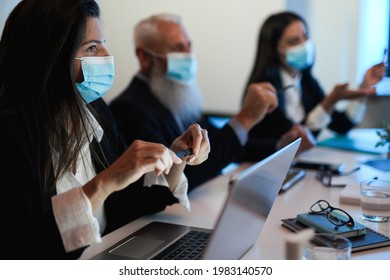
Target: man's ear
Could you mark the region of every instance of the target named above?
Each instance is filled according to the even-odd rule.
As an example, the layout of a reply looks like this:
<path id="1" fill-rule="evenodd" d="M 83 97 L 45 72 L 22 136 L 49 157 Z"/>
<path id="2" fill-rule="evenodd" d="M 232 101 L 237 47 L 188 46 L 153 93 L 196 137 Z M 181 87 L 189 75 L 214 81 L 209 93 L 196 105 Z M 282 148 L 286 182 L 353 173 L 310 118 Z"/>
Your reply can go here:
<path id="1" fill-rule="evenodd" d="M 142 72 L 148 72 L 149 68 L 150 70 L 152 66 L 152 60 L 150 55 L 145 52 L 142 48 L 137 47 L 135 50 L 135 53 L 139 61 L 140 67 Z"/>
<path id="2" fill-rule="evenodd" d="M 138 58 L 140 61 L 141 62 L 148 61 L 150 60 L 150 56 L 141 48 L 137 47 L 135 50 L 135 53 Z"/>

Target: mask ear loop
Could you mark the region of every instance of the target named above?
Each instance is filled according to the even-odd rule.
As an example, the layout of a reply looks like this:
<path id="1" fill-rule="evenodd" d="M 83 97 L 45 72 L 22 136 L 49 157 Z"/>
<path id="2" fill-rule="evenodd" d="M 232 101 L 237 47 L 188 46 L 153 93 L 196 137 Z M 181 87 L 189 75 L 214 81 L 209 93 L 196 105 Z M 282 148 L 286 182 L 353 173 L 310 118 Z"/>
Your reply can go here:
<path id="1" fill-rule="evenodd" d="M 159 58 L 162 59 L 167 59 L 167 56 L 166 55 L 155 52 L 147 48 L 142 48 L 142 52 L 143 51 L 147 54 L 153 57 Z"/>

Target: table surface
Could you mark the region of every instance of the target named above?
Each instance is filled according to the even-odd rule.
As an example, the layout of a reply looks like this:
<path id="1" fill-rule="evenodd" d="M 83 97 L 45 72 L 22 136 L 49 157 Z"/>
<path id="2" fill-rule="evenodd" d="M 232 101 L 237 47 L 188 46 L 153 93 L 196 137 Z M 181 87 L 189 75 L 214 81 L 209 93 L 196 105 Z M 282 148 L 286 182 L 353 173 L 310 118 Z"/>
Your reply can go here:
<path id="1" fill-rule="evenodd" d="M 319 199 L 326 199 L 332 206 L 344 209 L 357 221 L 383 234 L 390 236 L 390 223 L 375 223 L 362 220 L 360 216 L 360 205 L 341 204 L 339 200 L 343 188 L 337 187 L 327 187 L 321 184 L 316 177 L 315 172 L 308 171 L 304 179 L 299 182 L 284 193 L 279 194 L 274 204 L 270 214 L 258 239 L 252 248 L 241 259 L 257 259 L 280 260 L 285 259 L 285 239 L 294 233 L 280 225 L 282 219 L 295 217 L 299 213 L 307 212 L 311 205 Z M 191 211 L 187 211 L 183 206 L 177 204 L 167 207 L 165 211 L 152 215 L 143 217 L 126 225 L 102 238 L 102 243 L 92 245 L 82 254 L 81 259 L 89 259 L 98 253 L 114 244 L 123 238 L 152 221 L 161 221 L 178 224 L 182 224 L 212 229 L 227 197 L 228 191 L 228 182 L 234 174 L 249 166 L 249 164 L 242 164 L 236 169 L 226 174 L 217 177 L 209 181 L 192 191 L 189 195 L 191 206 Z M 384 155 L 376 155 L 339 150 L 322 147 L 316 147 L 297 156 L 301 159 L 334 163 L 344 163 L 347 171 L 360 165 L 360 170 L 350 175 L 344 176 L 337 176 L 332 179 L 334 183 L 359 185 L 360 181 L 377 176 L 381 179 L 390 180 L 390 172 L 384 172 L 359 163 L 362 161 L 375 158 L 384 158 Z M 390 246 L 352 253 L 352 259 L 390 260 Z"/>

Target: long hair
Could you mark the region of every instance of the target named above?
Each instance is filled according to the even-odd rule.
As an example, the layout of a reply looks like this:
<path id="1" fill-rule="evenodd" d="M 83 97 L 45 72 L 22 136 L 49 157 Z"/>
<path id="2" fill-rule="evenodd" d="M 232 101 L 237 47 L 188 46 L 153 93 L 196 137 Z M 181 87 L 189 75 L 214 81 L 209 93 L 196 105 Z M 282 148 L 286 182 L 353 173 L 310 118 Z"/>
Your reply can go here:
<path id="1" fill-rule="evenodd" d="M 74 57 L 85 36 L 87 17 L 100 17 L 99 7 L 94 0 L 23 0 L 13 10 L 6 21 L 0 43 L 0 114 L 11 114 L 18 115 L 25 123 L 28 130 L 30 144 L 36 148 L 36 160 L 38 165 L 44 167 L 44 180 L 46 190 L 55 187 L 55 183 L 71 166 L 72 160 L 76 159 L 81 147 L 87 140 L 85 136 L 85 109 L 80 95 L 76 89 L 73 74 Z M 57 170 L 53 170 L 51 155 L 52 148 L 59 152 L 59 164 Z"/>
<path id="2" fill-rule="evenodd" d="M 303 18 L 297 14 L 290 12 L 283 12 L 274 14 L 267 18 L 260 29 L 257 45 L 257 50 L 255 59 L 251 73 L 247 82 L 246 88 L 250 83 L 257 82 L 262 82 L 268 71 L 273 70 L 280 67 L 281 63 L 278 51 L 278 43 L 286 27 L 295 21 L 299 21 L 303 23 L 308 31 L 308 25 Z"/>

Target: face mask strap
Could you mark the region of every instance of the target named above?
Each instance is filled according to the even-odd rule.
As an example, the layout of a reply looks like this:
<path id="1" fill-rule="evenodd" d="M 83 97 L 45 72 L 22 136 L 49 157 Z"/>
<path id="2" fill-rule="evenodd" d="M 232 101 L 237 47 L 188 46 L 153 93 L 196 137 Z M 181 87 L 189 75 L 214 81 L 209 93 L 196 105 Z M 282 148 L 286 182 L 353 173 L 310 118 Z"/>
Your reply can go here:
<path id="1" fill-rule="evenodd" d="M 83 57 L 76 57 L 73 59 L 81 61 L 82 63 L 91 64 L 114 64 L 114 57 L 112 56 L 87 56 Z"/>
<path id="2" fill-rule="evenodd" d="M 155 52 L 147 48 L 142 48 L 143 51 L 149 55 L 153 57 L 163 59 L 167 59 L 167 56 L 166 55 Z"/>

